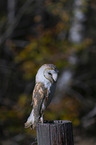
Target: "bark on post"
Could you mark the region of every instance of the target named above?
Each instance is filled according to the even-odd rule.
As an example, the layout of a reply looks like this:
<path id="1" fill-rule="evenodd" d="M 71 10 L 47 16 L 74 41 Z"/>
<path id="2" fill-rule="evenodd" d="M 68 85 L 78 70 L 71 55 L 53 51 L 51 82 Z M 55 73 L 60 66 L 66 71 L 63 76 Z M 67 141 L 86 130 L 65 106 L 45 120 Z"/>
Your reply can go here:
<path id="1" fill-rule="evenodd" d="M 72 123 L 71 121 L 67 121 L 57 120 L 55 121 L 51 121 L 43 123 L 38 123 L 37 126 L 37 139 L 38 145 L 74 145 L 73 138 L 73 134 Z"/>

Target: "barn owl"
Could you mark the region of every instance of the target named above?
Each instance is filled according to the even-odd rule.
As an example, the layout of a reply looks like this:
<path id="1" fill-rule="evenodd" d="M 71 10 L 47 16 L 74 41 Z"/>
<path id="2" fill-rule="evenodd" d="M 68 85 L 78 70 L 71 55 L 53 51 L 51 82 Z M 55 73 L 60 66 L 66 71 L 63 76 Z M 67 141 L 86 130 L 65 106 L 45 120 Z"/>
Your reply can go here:
<path id="1" fill-rule="evenodd" d="M 32 100 L 33 108 L 29 117 L 28 118 L 26 124 L 25 122 L 25 126 L 26 128 L 31 126 L 34 130 L 34 127 L 36 127 L 36 124 L 39 122 L 43 123 L 43 115 L 44 111 L 50 103 L 55 90 L 57 78 L 58 76 L 58 71 L 55 65 L 51 64 L 45 64 L 41 66 L 37 72 L 36 77 L 36 84 L 33 91 Z"/>

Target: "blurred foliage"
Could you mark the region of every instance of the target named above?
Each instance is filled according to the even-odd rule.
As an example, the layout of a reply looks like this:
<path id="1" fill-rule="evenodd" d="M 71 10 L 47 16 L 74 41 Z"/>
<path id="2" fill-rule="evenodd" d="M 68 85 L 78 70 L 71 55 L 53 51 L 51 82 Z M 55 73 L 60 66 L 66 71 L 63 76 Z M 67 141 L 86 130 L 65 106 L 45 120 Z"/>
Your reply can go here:
<path id="1" fill-rule="evenodd" d="M 63 100 L 62 99 L 58 105 L 52 103 L 48 108 L 48 111 L 45 111 L 44 116 L 46 119 L 53 120 L 57 120 L 55 119 L 62 120 L 71 120 L 73 124 L 73 125 L 77 126 L 81 124 L 80 123 L 79 116 L 82 109 L 82 105 L 74 98 L 69 98 L 71 97 L 66 96 Z"/>
<path id="2" fill-rule="evenodd" d="M 26 120 L 32 109 L 31 104 L 31 97 L 32 91 L 34 87 L 34 77 L 38 69 L 42 64 L 47 63 L 51 63 L 55 64 L 58 68 L 60 72 L 59 76 L 61 76 L 62 72 L 67 68 L 71 69 L 72 72 L 74 72 L 73 81 L 69 87 L 74 90 L 80 94 L 84 97 L 84 101 L 78 100 L 78 95 L 72 93 L 70 96 L 68 93 L 63 96 L 61 92 L 61 99 L 58 104 L 52 103 L 50 105 L 44 114 L 44 120 L 71 120 L 74 126 L 81 126 L 81 119 L 84 114 L 88 113 L 89 110 L 92 109 L 93 105 L 95 106 L 96 98 L 95 100 L 96 92 L 95 88 L 96 86 L 96 66 L 96 49 L 95 51 L 96 44 L 95 40 L 96 38 L 96 34 L 95 30 L 96 24 L 95 14 L 96 10 L 96 5 L 94 0 L 87 2 L 87 8 L 83 10 L 86 16 L 86 20 L 84 22 L 84 36 L 83 40 L 79 43 L 72 43 L 69 39 L 69 34 L 70 28 L 72 24 L 73 11 L 74 9 L 73 5 L 74 1 L 72 0 L 47 0 L 43 1 L 41 0 L 33 1 L 27 8 L 27 10 L 21 13 L 20 12 L 21 7 L 28 1 L 23 0 L 17 1 L 14 11 L 17 14 L 13 17 L 19 22 L 15 22 L 14 25 L 10 24 L 10 30 L 7 21 L 8 14 L 6 13 L 7 7 L 6 5 L 5 9 L 5 13 L 0 13 L 0 36 L 2 36 L 2 39 L 0 39 L 0 136 L 2 136 L 2 141 L 6 138 L 11 138 L 13 141 L 12 137 L 18 134 L 26 135 L 21 137 L 21 139 L 16 139 L 20 141 L 15 141 L 19 144 L 30 144 L 30 142 L 34 141 L 34 136 L 36 136 L 36 132 L 29 129 L 24 129 L 24 124 Z M 73 55 L 77 56 L 77 61 L 75 65 L 69 62 L 69 58 Z M 21 19 L 16 18 L 20 13 Z M 84 102 L 88 104 L 84 106 Z M 9 36 L 9 30 L 11 31 Z M 84 9 L 86 5 L 85 2 Z M 1 6 L 0 11 L 2 11 Z M 0 2 L 3 4 L 3 1 Z"/>

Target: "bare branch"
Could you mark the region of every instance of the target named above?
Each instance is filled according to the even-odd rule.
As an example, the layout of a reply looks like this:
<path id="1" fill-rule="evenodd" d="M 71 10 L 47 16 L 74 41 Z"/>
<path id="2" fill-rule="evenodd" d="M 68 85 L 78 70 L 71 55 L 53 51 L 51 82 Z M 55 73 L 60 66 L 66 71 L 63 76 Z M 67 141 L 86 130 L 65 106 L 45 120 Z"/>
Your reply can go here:
<path id="1" fill-rule="evenodd" d="M 10 25 L 8 27 L 6 31 L 0 38 L 0 45 L 1 45 L 5 42 L 8 37 L 10 37 L 13 31 L 16 27 L 20 21 L 23 15 L 25 14 L 26 10 L 28 10 L 28 8 L 30 5 L 34 0 L 27 0 L 24 4 L 19 10 L 17 15 L 14 19 L 14 21 L 12 21 Z"/>

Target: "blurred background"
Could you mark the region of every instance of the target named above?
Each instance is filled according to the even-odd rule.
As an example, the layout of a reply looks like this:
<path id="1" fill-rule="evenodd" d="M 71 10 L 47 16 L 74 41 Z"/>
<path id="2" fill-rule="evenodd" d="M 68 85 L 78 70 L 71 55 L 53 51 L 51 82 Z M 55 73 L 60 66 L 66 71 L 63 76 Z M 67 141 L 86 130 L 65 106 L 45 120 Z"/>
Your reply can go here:
<path id="1" fill-rule="evenodd" d="M 44 114 L 44 120 L 71 120 L 73 124 L 74 138 L 74 145 L 96 145 L 96 0 L 0 0 L 0 145 L 36 145 L 36 130 L 25 129 L 24 124 L 32 109 L 31 104 L 31 95 L 34 87 L 35 81 L 35 76 L 37 71 L 40 66 L 46 63 L 50 63 L 55 64 L 58 68 L 59 72 L 59 76 L 58 80 L 55 94 L 52 102 L 47 109 Z"/>

